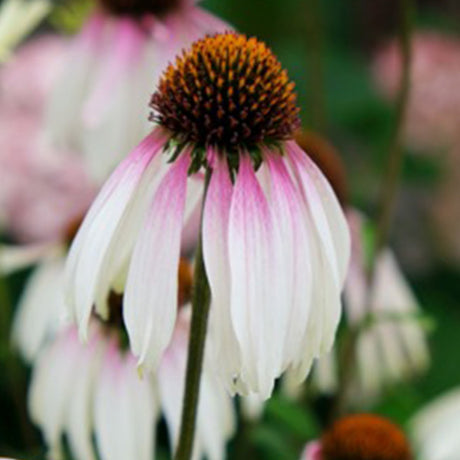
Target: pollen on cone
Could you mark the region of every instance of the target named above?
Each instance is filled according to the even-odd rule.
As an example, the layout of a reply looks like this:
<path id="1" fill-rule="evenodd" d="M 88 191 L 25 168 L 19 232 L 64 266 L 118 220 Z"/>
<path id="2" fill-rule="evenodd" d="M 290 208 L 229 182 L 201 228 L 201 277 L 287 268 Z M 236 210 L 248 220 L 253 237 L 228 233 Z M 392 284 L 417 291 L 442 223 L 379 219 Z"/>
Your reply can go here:
<path id="1" fill-rule="evenodd" d="M 345 417 L 337 421 L 324 435 L 322 439 L 322 450 L 323 460 L 412 460 L 412 455 L 408 443 L 402 431 L 395 425 L 387 419 L 377 416 L 369 414 L 362 414 Z"/>
<path id="2" fill-rule="evenodd" d="M 299 124 L 294 83 L 290 81 L 288 75 L 272 52 L 262 41 L 231 32 L 207 37 L 194 43 L 190 49 L 177 58 L 175 64 L 170 65 L 161 79 L 158 90 L 152 97 L 151 106 L 155 111 L 152 115 L 152 119 L 170 130 L 178 140 L 203 146 L 214 145 L 229 149 L 236 146 L 252 147 L 264 142 L 273 142 L 291 139 Z"/>

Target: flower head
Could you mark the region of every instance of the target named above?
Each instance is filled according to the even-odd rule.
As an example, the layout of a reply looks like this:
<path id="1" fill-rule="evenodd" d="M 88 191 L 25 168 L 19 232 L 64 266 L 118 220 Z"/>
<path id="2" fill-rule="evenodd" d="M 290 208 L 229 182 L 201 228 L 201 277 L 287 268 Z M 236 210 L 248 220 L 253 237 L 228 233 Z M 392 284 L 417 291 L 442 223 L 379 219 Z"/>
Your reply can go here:
<path id="1" fill-rule="evenodd" d="M 152 97 L 151 106 L 156 112 L 152 118 L 160 124 L 170 130 L 174 139 L 181 143 L 193 143 L 196 149 L 212 146 L 225 150 L 230 156 L 232 149 L 251 148 L 264 144 L 292 139 L 293 134 L 299 123 L 294 83 L 289 80 L 287 73 L 267 46 L 256 39 L 230 32 L 205 38 L 197 42 L 187 51 L 177 58 L 176 63 L 169 66 L 159 84 L 159 89 Z"/>
<path id="2" fill-rule="evenodd" d="M 144 367 L 155 368 L 162 353 L 169 342 L 177 313 L 177 285 L 171 274 L 177 272 L 183 230 L 196 209 L 202 209 L 202 243 L 205 266 L 211 289 L 211 338 L 216 362 L 227 387 L 241 393 L 253 392 L 268 398 L 276 378 L 291 366 L 300 381 L 305 377 L 314 358 L 331 348 L 340 316 L 340 293 L 347 269 L 350 245 L 346 221 L 331 187 L 315 165 L 293 140 L 297 119 L 293 86 L 269 49 L 256 40 L 229 33 L 201 39 L 166 71 L 152 104 L 157 110 L 153 117 L 159 124 L 115 171 L 96 200 L 76 238 L 69 257 L 67 274 L 69 298 L 84 338 L 93 306 L 104 317 L 107 313 L 104 299 L 114 283 L 124 284 L 124 318 L 132 350 Z M 208 177 L 204 186 L 202 172 Z"/>
<path id="3" fill-rule="evenodd" d="M 339 420 L 324 434 L 321 440 L 321 460 L 410 460 L 412 457 L 409 445 L 402 431 L 395 425 L 386 419 L 378 416 L 367 414 L 361 414 L 345 417 Z"/>

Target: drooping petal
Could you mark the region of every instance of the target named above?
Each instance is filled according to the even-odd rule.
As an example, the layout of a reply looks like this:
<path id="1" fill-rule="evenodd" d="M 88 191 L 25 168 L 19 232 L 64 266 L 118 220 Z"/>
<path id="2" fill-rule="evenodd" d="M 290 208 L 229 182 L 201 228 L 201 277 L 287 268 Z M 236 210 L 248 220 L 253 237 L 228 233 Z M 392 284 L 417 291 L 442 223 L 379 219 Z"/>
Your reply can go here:
<path id="1" fill-rule="evenodd" d="M 124 460 L 128 459 L 151 460 L 154 456 L 154 424 L 157 412 L 157 407 L 154 397 L 150 379 L 146 378 L 141 381 L 136 370 L 136 363 L 132 356 L 120 352 L 116 343 L 111 343 L 104 357 L 104 363 L 97 384 L 95 396 L 95 434 L 97 447 L 102 460 Z"/>
<path id="2" fill-rule="evenodd" d="M 278 309 L 285 309 L 286 321 L 285 327 L 286 331 L 284 350 L 284 366 L 288 366 L 294 357 L 299 355 L 302 339 L 306 330 L 310 313 L 312 296 L 312 266 L 310 244 L 302 197 L 292 180 L 283 158 L 268 151 L 266 159 L 270 171 L 271 193 L 271 208 L 274 214 L 274 226 L 280 228 L 280 238 L 274 263 L 278 271 L 278 278 L 284 278 Z"/>
<path id="3" fill-rule="evenodd" d="M 218 366 L 224 368 L 225 382 L 230 385 L 239 369 L 240 353 L 239 347 L 232 324 L 230 313 L 230 295 L 231 285 L 228 242 L 228 228 L 233 185 L 231 181 L 227 164 L 225 160 L 217 156 L 207 193 L 203 217 L 203 253 L 206 270 L 210 285 L 212 298 L 210 316 L 210 331 L 213 343 L 212 347 L 218 362 Z"/>
<path id="4" fill-rule="evenodd" d="M 80 345 L 77 335 L 77 331 L 71 327 L 67 332 L 63 334 L 49 347 L 43 352 L 34 368 L 29 395 L 29 410 L 32 420 L 41 427 L 51 458 L 60 459 L 62 451 L 61 438 L 64 431 L 67 415 L 69 398 L 71 398 L 74 387 L 75 362 L 79 359 Z"/>
<path id="5" fill-rule="evenodd" d="M 282 350 L 277 339 L 285 336 L 285 331 L 280 331 L 277 324 L 278 314 L 273 307 L 274 293 L 272 262 L 273 233 L 271 213 L 265 196 L 256 178 L 249 155 L 242 155 L 231 204 L 229 223 L 229 255 L 231 278 L 231 314 L 233 326 L 241 348 L 242 364 L 242 379 L 248 382 L 249 390 L 260 394 L 266 398 L 271 394 L 275 378 L 279 376 L 282 362 Z"/>
<path id="6" fill-rule="evenodd" d="M 87 334 L 87 327 L 92 307 L 96 299 L 101 277 L 104 273 L 104 263 L 110 256 L 110 252 L 120 249 L 113 246 L 113 240 L 119 230 L 124 218 L 131 210 L 131 205 L 145 172 L 154 156 L 158 153 L 163 145 L 165 137 L 163 132 L 156 130 L 146 138 L 116 170 L 103 188 L 90 209 L 72 245 L 68 258 L 66 270 L 66 281 L 69 303 L 73 309 L 79 325 L 81 337 L 85 338 Z"/>
<path id="7" fill-rule="evenodd" d="M 65 323 L 64 294 L 62 289 L 64 268 L 64 260 L 61 258 L 44 261 L 32 274 L 23 292 L 14 321 L 12 335 L 13 341 L 23 356 L 29 363 L 33 362 L 49 338 Z"/>
<path id="8" fill-rule="evenodd" d="M 189 152 L 184 152 L 171 167 L 156 191 L 152 204 L 139 235 L 134 250 L 129 269 L 124 299 L 124 317 L 131 343 L 133 353 L 139 357 L 139 364 L 149 369 L 156 369 L 160 356 L 170 341 L 176 318 L 177 306 L 177 291 L 178 285 L 177 274 L 179 262 L 181 237 L 186 194 L 187 176 L 190 160 Z"/>
<path id="9" fill-rule="evenodd" d="M 288 142 L 288 156 L 291 162 L 300 187 L 308 204 L 312 219 L 331 265 L 337 285 L 342 288 L 348 269 L 351 245 L 348 225 L 343 212 L 332 188 L 318 168 L 295 142 Z"/>
<path id="10" fill-rule="evenodd" d="M 94 80 L 94 84 L 83 108 L 83 151 L 89 171 L 94 179 L 99 182 L 103 181 L 119 162 L 152 128 L 148 120 L 148 109 L 147 104 L 150 88 L 156 78 L 152 71 L 152 63 L 157 60 L 149 60 L 149 69 L 146 68 L 146 56 L 148 46 L 155 48 L 155 43 L 150 41 L 148 35 L 140 29 L 137 21 L 127 18 L 121 18 L 113 21 L 112 35 L 106 41 L 107 49 L 99 66 L 99 71 Z"/>
<path id="11" fill-rule="evenodd" d="M 102 359 L 106 343 L 104 339 L 100 336 L 95 327 L 92 332 L 90 343 L 87 346 L 81 345 L 81 351 L 78 357 L 78 361 L 74 361 L 74 369 L 79 370 L 73 375 L 74 382 L 74 386 L 72 394 L 68 401 L 68 409 L 66 425 L 66 432 L 70 447 L 76 459 L 81 459 L 92 460 L 96 458 L 94 452 L 92 435 L 93 423 L 93 409 L 94 387 L 96 379 L 98 378 Z"/>
<path id="12" fill-rule="evenodd" d="M 46 258 L 61 254 L 62 248 L 60 244 L 52 243 L 43 243 L 41 244 L 34 244 L 26 246 L 16 246 L 0 245 L 0 274 L 6 276 L 17 271 L 35 264 Z"/>

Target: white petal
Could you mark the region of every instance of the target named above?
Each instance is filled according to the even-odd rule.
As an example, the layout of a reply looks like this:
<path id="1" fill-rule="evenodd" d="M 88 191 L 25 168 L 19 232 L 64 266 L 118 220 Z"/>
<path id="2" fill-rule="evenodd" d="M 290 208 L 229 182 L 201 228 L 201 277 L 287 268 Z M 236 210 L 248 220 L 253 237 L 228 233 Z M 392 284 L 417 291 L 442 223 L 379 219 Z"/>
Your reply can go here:
<path id="1" fill-rule="evenodd" d="M 231 387 L 232 382 L 239 369 L 240 353 L 239 346 L 232 325 L 230 313 L 230 273 L 228 243 L 228 226 L 233 185 L 232 185 L 226 161 L 216 157 L 216 163 L 211 178 L 207 194 L 203 218 L 203 253 L 206 270 L 210 285 L 212 297 L 210 316 L 210 331 L 212 339 L 212 348 L 215 353 L 217 364 L 222 370 L 227 385 Z"/>
<path id="2" fill-rule="evenodd" d="M 275 378 L 279 376 L 282 362 L 282 349 L 279 345 L 280 334 L 284 338 L 285 331 L 279 331 L 277 322 L 278 314 L 272 306 L 274 298 L 272 260 L 273 235 L 272 220 L 267 201 L 257 180 L 249 156 L 242 155 L 233 195 L 229 223 L 229 247 L 231 278 L 231 311 L 233 326 L 241 348 L 242 366 L 242 379 L 248 383 L 250 390 L 266 398 L 271 394 Z"/>
<path id="3" fill-rule="evenodd" d="M 37 244 L 25 246 L 16 246 L 0 245 L 0 274 L 6 276 L 17 271 L 35 264 L 46 258 L 52 257 L 61 253 L 62 252 L 62 248 L 60 244 L 52 243 L 47 243 L 43 244 Z"/>
<path id="4" fill-rule="evenodd" d="M 273 212 L 274 224 L 280 231 L 280 238 L 277 246 L 272 249 L 279 251 L 274 262 L 277 270 L 277 281 L 283 280 L 283 284 L 279 288 L 281 292 L 276 309 L 285 312 L 285 317 L 282 322 L 282 315 L 278 319 L 279 328 L 286 331 L 284 350 L 284 367 L 288 366 L 293 358 L 297 357 L 301 346 L 301 342 L 306 330 L 311 307 L 312 293 L 312 266 L 310 244 L 302 196 L 293 183 L 283 159 L 270 152 L 266 155 L 268 167 L 270 171 L 271 191 L 271 208 Z"/>
<path id="5" fill-rule="evenodd" d="M 47 339 L 51 338 L 58 328 L 63 325 L 65 313 L 64 308 L 63 278 L 64 270 L 64 262 L 62 258 L 48 260 L 42 263 L 31 275 L 22 294 L 13 325 L 12 337 L 24 358 L 29 362 L 33 361 L 45 343 Z"/>
<path id="6" fill-rule="evenodd" d="M 99 194 L 89 211 L 72 245 L 68 258 L 66 270 L 66 284 L 68 291 L 69 302 L 75 312 L 82 337 L 86 338 L 88 322 L 93 305 L 97 298 L 97 292 L 100 284 L 104 286 L 108 283 L 101 282 L 101 278 L 108 275 L 103 271 L 106 259 L 110 258 L 110 251 L 120 251 L 119 247 L 114 247 L 112 243 L 125 217 L 131 210 L 131 205 L 146 170 L 152 159 L 158 152 L 164 141 L 164 135 L 155 130 L 151 135 L 146 138 L 118 168 L 112 175 Z"/>
<path id="7" fill-rule="evenodd" d="M 304 196 L 308 204 L 312 218 L 332 267 L 336 282 L 341 289 L 345 280 L 348 268 L 351 247 L 349 229 L 344 214 L 330 185 L 322 173 L 306 154 L 296 144 L 291 142 L 288 147 L 290 159 L 293 165 L 299 184 L 303 189 Z"/>
<path id="8" fill-rule="evenodd" d="M 70 447 L 75 458 L 89 460 L 93 460 L 95 457 L 92 439 L 93 420 L 94 388 L 94 384 L 99 374 L 105 344 L 105 340 L 95 330 L 91 337 L 91 341 L 87 346 L 83 346 L 78 361 L 74 361 L 74 369 L 78 370 L 74 375 L 74 386 L 72 394 L 68 402 L 69 406 L 66 425 L 66 430 Z"/>
<path id="9" fill-rule="evenodd" d="M 155 194 L 151 208 L 140 232 L 131 260 L 124 298 L 124 317 L 134 354 L 139 357 L 139 364 L 149 369 L 156 368 L 162 353 L 169 343 L 176 318 L 178 281 L 177 275 L 180 253 L 180 246 L 186 193 L 187 175 L 190 159 L 188 152 L 184 152 L 170 168 Z"/>
<path id="10" fill-rule="evenodd" d="M 102 460 L 124 460 L 128 459 L 151 460 L 154 454 L 154 424 L 157 412 L 157 406 L 154 399 L 151 383 L 148 378 L 141 380 L 137 374 L 135 360 L 128 354 L 121 354 L 117 344 L 113 343 L 109 348 L 104 358 L 104 364 L 97 385 L 95 399 L 95 433 L 97 446 Z"/>
<path id="11" fill-rule="evenodd" d="M 57 340 L 48 348 L 41 355 L 33 371 L 29 395 L 29 411 L 32 419 L 42 430 L 52 458 L 61 458 L 61 437 L 64 431 L 69 406 L 68 402 L 72 395 L 74 388 L 75 361 L 79 359 L 81 349 L 76 330 L 73 327 L 59 336 Z"/>

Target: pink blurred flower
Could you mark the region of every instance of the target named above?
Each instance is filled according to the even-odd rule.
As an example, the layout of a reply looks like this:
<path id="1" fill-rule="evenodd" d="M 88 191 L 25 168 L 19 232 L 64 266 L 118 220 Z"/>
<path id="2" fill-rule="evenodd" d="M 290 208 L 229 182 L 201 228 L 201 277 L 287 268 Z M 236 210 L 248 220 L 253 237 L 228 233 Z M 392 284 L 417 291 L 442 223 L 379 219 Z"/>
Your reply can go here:
<path id="1" fill-rule="evenodd" d="M 4 172 L 0 185 L 0 215 L 4 229 L 18 242 L 47 242 L 62 239 L 69 225 L 86 211 L 95 193 L 95 187 L 90 180 L 80 160 L 70 152 L 58 151 L 50 147 L 43 135 L 42 126 L 44 107 L 47 95 L 56 80 L 56 73 L 65 52 L 65 42 L 61 39 L 50 35 L 32 41 L 21 47 L 15 55 L 0 71 L 0 169 Z"/>
<path id="2" fill-rule="evenodd" d="M 45 104 L 62 68 L 69 44 L 67 39 L 58 35 L 46 34 L 32 39 L 18 49 L 7 62 L 0 69 L 0 113 L 6 113 L 10 116 L 15 115 L 29 115 L 41 118 L 43 114 Z"/>
<path id="3" fill-rule="evenodd" d="M 323 460 L 321 454 L 321 443 L 318 441 L 314 441 L 307 444 L 307 445 L 305 449 L 300 458 L 300 460 Z"/>
<path id="4" fill-rule="evenodd" d="M 413 47 L 413 58 L 411 76 L 411 93 L 406 130 L 407 142 L 417 148 L 424 149 L 437 149 L 448 146 L 459 137 L 458 127 L 460 122 L 460 94 L 457 89 L 460 78 L 460 38 L 453 36 L 449 36 L 434 32 L 419 32 L 414 36 Z M 388 46 L 384 47 L 376 56 L 373 69 L 375 79 L 382 93 L 389 98 L 394 98 L 398 88 L 401 70 L 401 62 L 397 42 L 391 42 Z"/>

